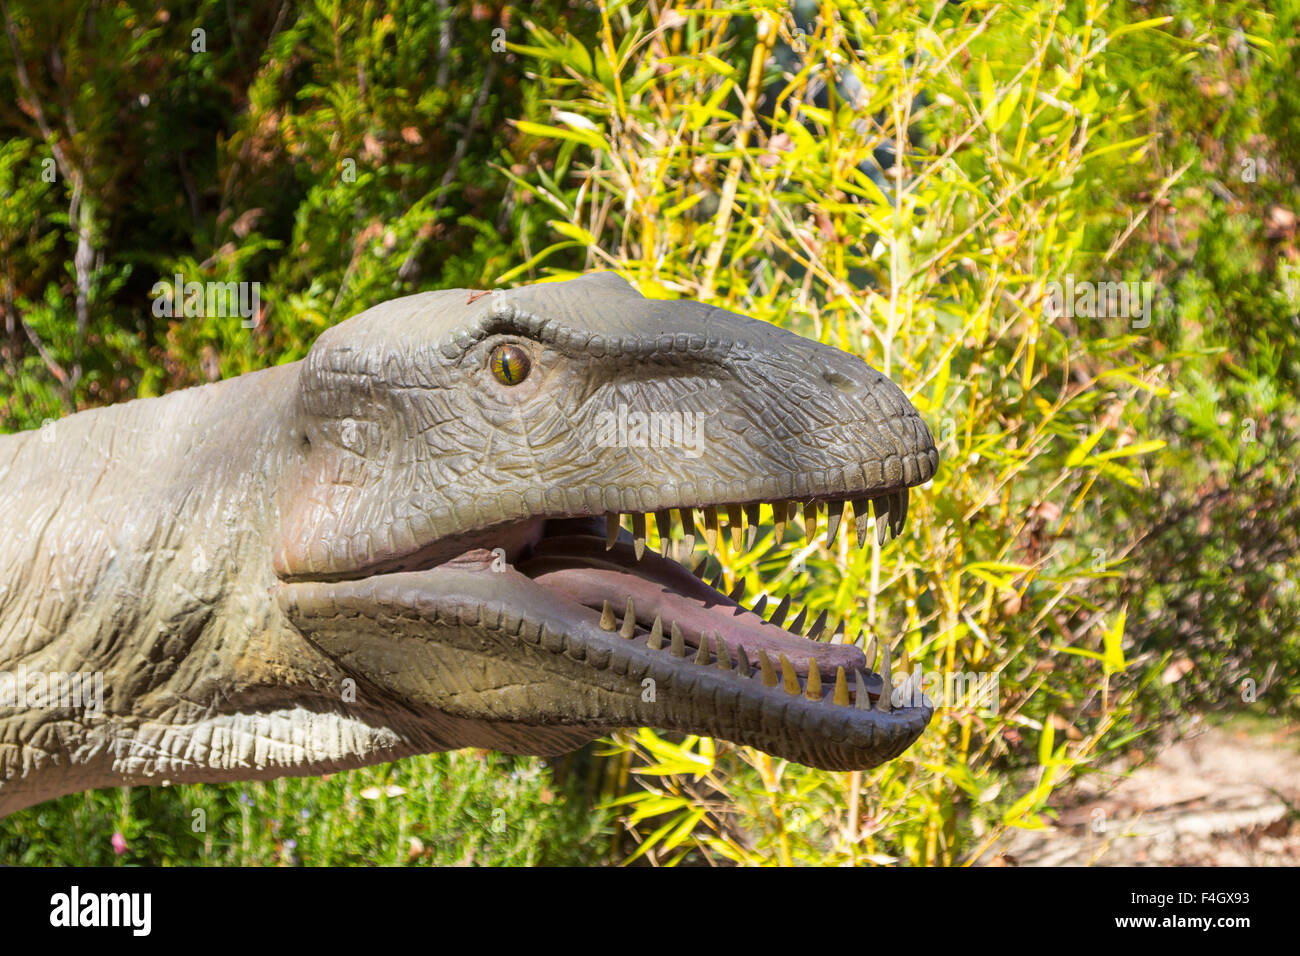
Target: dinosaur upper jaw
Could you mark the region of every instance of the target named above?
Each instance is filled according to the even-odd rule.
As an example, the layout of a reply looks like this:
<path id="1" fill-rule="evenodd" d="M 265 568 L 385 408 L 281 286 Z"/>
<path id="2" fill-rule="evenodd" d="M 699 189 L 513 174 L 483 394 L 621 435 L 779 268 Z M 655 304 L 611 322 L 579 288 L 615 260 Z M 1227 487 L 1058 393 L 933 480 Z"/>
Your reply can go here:
<path id="1" fill-rule="evenodd" d="M 568 726 L 602 729 L 641 724 L 726 738 L 823 769 L 866 769 L 898 755 L 921 734 L 933 711 L 923 697 L 902 708 L 892 706 L 887 684 L 861 649 L 823 628 L 804 637 L 806 616 L 747 609 L 673 560 L 647 550 L 626 530 L 610 543 L 603 518 L 517 522 L 484 535 L 475 547 L 450 561 L 347 580 L 288 583 L 281 587 L 281 603 L 295 624 L 329 654 L 400 696 L 455 715 L 517 726 L 517 751 L 542 750 L 528 742 L 529 727 Z M 361 620 L 376 628 L 372 640 L 357 640 Z M 454 686 L 439 679 L 453 669 L 460 675 Z M 643 534 L 642 515 L 632 525 Z"/>

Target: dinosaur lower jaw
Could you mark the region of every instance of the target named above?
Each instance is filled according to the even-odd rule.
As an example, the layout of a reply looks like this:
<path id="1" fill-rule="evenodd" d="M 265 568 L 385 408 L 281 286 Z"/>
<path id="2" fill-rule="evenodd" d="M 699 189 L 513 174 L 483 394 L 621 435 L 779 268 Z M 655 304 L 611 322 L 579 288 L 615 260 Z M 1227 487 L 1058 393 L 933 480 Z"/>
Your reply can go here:
<path id="1" fill-rule="evenodd" d="M 882 642 L 880 673 L 871 670 L 877 657 L 876 640 L 865 640 L 863 646 L 843 642 L 843 633 L 826 627 L 823 614 L 807 629 L 805 611 L 791 619 L 787 601 L 764 617 L 765 596 L 751 610 L 696 576 L 708 562 L 700 561 L 695 573 L 675 561 L 645 549 L 635 534 L 594 535 L 601 519 L 547 521 L 531 547 L 514 556 L 510 569 L 544 590 L 553 603 L 565 606 L 564 641 L 551 646 L 567 658 L 584 660 L 592 668 L 667 677 L 670 688 L 685 688 L 701 707 L 696 718 L 674 720 L 652 707 L 643 723 L 753 744 L 768 752 L 824 769 L 866 769 L 899 755 L 920 735 L 932 715 L 932 704 L 915 688 L 891 689 L 888 642 Z M 714 702 L 731 701 L 750 718 L 736 719 L 737 710 L 709 713 Z"/>
<path id="2" fill-rule="evenodd" d="M 597 615 L 603 628 L 678 658 L 734 671 L 743 679 L 754 673 L 770 682 L 791 685 L 787 675 L 792 675 L 800 693 L 812 695 L 820 688 L 830 701 L 838 684 L 842 682 L 840 701 L 846 704 L 857 697 L 858 677 L 878 696 L 882 680 L 871 672 L 863 648 L 831 641 L 843 639 L 825 626 L 825 616 L 820 616 L 806 638 L 803 633 L 806 614 L 801 612 L 787 628 L 788 603 L 772 611 L 770 620 L 762 616 L 763 606 L 752 611 L 694 576 L 680 564 L 652 553 L 637 557 L 635 545 L 624 541 L 607 548 L 605 540 L 588 535 L 568 533 L 562 521 L 558 533 L 549 530 L 516 566 L 518 571 L 547 589 L 570 600 L 585 613 Z"/>

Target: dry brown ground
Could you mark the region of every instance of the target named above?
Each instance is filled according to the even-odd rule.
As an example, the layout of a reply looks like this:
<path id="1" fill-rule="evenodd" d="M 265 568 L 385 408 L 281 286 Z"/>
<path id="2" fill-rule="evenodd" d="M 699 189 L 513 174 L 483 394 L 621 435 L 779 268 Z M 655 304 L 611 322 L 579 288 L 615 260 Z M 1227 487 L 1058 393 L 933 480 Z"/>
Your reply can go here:
<path id="1" fill-rule="evenodd" d="M 1122 765 L 1087 779 L 1055 801 L 1057 824 L 1049 830 L 1011 832 L 980 859 L 981 865 L 1093 865 L 1294 866 L 1300 859 L 1300 726 L 1271 724 L 1211 726 L 1201 722 L 1160 752 L 1154 761 L 1121 778 Z"/>

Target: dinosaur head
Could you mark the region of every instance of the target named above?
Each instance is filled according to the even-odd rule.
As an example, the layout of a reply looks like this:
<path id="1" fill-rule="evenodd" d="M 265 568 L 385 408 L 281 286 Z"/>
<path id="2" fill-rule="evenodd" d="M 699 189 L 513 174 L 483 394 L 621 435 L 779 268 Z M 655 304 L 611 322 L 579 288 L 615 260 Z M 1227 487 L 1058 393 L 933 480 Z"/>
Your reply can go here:
<path id="1" fill-rule="evenodd" d="M 294 464 L 281 490 L 274 560 L 280 606 L 296 628 L 383 705 L 431 722 L 448 746 L 481 745 L 519 752 L 551 753 L 618 726 L 643 725 L 716 736 L 826 769 L 861 769 L 894 757 L 919 736 L 931 714 L 929 706 L 890 707 L 887 683 L 864 652 L 787 608 L 744 607 L 725 593 L 710 551 L 721 533 L 753 543 L 759 526 L 779 537 L 801 526 L 835 541 L 848 503 L 856 513 L 857 541 L 902 530 L 910 489 L 933 476 L 939 459 L 927 428 L 899 388 L 857 358 L 760 322 L 695 302 L 647 300 L 611 273 L 478 296 L 459 290 L 421 294 L 384 303 L 322 334 L 301 366 L 293 414 Z M 646 547 L 651 521 L 661 542 L 659 553 Z"/>

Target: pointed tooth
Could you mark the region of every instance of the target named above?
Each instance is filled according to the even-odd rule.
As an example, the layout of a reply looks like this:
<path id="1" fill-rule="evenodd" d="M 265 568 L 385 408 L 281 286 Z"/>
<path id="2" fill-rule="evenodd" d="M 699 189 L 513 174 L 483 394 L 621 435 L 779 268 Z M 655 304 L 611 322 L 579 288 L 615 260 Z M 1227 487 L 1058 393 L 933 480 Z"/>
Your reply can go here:
<path id="1" fill-rule="evenodd" d="M 778 679 L 773 666 L 766 652 L 763 648 L 759 648 L 759 661 L 763 684 L 768 687 L 773 687 L 777 685 Z"/>
<path id="2" fill-rule="evenodd" d="M 867 540 L 869 521 L 869 499 L 862 498 L 853 500 L 852 505 L 854 513 L 854 521 L 858 547 L 861 548 Z"/>
<path id="3" fill-rule="evenodd" d="M 678 517 L 683 529 L 683 535 L 682 544 L 686 555 L 693 554 L 696 534 L 696 528 L 693 508 L 677 508 Z"/>
<path id="4" fill-rule="evenodd" d="M 845 670 L 843 666 L 838 666 L 836 673 L 836 678 L 833 701 L 838 706 L 849 706 L 850 700 Z"/>
<path id="5" fill-rule="evenodd" d="M 791 601 L 789 593 L 782 600 L 769 620 L 770 623 L 779 627 L 782 625 L 789 610 Z"/>
<path id="6" fill-rule="evenodd" d="M 610 513 L 606 515 L 606 550 L 611 550 L 618 538 L 621 528 L 621 515 L 617 513 Z"/>
<path id="7" fill-rule="evenodd" d="M 636 618 L 633 600 L 630 596 L 627 600 L 625 614 L 620 631 L 620 635 L 626 639 L 634 638 L 636 626 Z"/>
<path id="8" fill-rule="evenodd" d="M 789 632 L 802 635 L 803 631 L 802 629 L 806 619 L 807 610 L 806 605 L 787 629 Z"/>
<path id="9" fill-rule="evenodd" d="M 871 708 L 869 693 L 866 686 L 864 676 L 862 670 L 855 670 L 855 707 L 859 710 L 870 710 Z"/>
<path id="10" fill-rule="evenodd" d="M 828 614 L 828 610 L 824 608 L 815 621 L 807 635 L 814 640 L 820 640 L 825 627 Z"/>
<path id="11" fill-rule="evenodd" d="M 616 625 L 615 616 L 609 601 L 604 600 L 602 614 L 600 620 L 600 627 L 606 631 L 612 631 L 616 629 Z"/>
<path id="12" fill-rule="evenodd" d="M 647 647 L 652 650 L 657 650 L 662 648 L 663 644 L 663 633 L 661 617 L 657 615 L 653 623 L 652 628 L 647 643 Z"/>
<path id="13" fill-rule="evenodd" d="M 675 621 L 671 626 L 671 634 L 670 653 L 674 656 L 681 658 L 686 657 L 686 651 L 684 641 L 684 637 L 680 628 Z"/>
<path id="14" fill-rule="evenodd" d="M 892 531 L 895 537 L 899 536 L 903 531 L 908 509 L 909 489 L 904 488 L 894 494 L 891 504 Z"/>
<path id="15" fill-rule="evenodd" d="M 762 617 L 766 608 L 768 597 L 765 592 L 760 598 L 751 611 L 758 616 Z"/>
<path id="16" fill-rule="evenodd" d="M 877 651 L 876 640 L 874 636 L 867 639 L 864 653 L 867 667 L 871 669 L 874 665 Z"/>
<path id="17" fill-rule="evenodd" d="M 642 558 L 645 550 L 646 542 L 646 518 L 644 513 L 634 513 L 632 516 L 632 527 L 633 531 L 635 556 L 638 561 Z"/>
<path id="18" fill-rule="evenodd" d="M 817 535 L 818 505 L 814 499 L 813 501 L 802 502 L 802 508 L 805 543 L 810 544 L 816 539 Z"/>
<path id="19" fill-rule="evenodd" d="M 714 639 L 715 645 L 716 667 L 720 670 L 727 671 L 731 669 L 730 655 L 719 633 L 715 632 Z"/>
<path id="20" fill-rule="evenodd" d="M 703 509 L 703 514 L 705 526 L 705 531 L 706 545 L 709 551 L 713 551 L 715 549 L 719 533 L 719 528 L 717 510 L 714 506 L 708 506 Z"/>
<path id="21" fill-rule="evenodd" d="M 749 678 L 752 673 L 752 668 L 749 660 L 743 645 L 738 645 L 737 650 L 737 673 L 744 678 Z"/>
<path id="22" fill-rule="evenodd" d="M 708 583 L 711 588 L 716 591 L 720 591 L 725 582 L 724 581 L 724 571 L 720 568 L 712 581 Z"/>
<path id="23" fill-rule="evenodd" d="M 743 514 L 740 505 L 727 505 L 727 519 L 731 534 L 732 546 L 734 550 L 739 550 L 743 528 Z"/>
<path id="24" fill-rule="evenodd" d="M 693 569 L 693 573 L 696 578 L 703 580 L 708 560 L 707 555 L 706 554 Z"/>
<path id="25" fill-rule="evenodd" d="M 826 538 L 826 545 L 828 548 L 833 546 L 840 524 L 842 518 L 843 508 L 843 501 L 833 501 L 828 504 L 828 528 Z"/>
<path id="26" fill-rule="evenodd" d="M 883 496 L 871 499 L 872 509 L 875 516 L 877 544 L 883 545 L 887 537 L 888 533 L 890 514 L 890 496 Z"/>
<path id="27" fill-rule="evenodd" d="M 742 578 L 737 580 L 732 590 L 728 596 L 733 602 L 738 602 L 743 595 L 745 590 L 745 580 Z"/>
<path id="28" fill-rule="evenodd" d="M 655 512 L 656 529 L 660 538 L 660 553 L 662 557 L 667 557 L 672 544 L 671 525 L 671 513 L 667 509 Z"/>
<path id="29" fill-rule="evenodd" d="M 772 507 L 774 519 L 774 544 L 779 546 L 784 538 L 786 525 L 789 517 L 790 503 L 785 500 L 773 502 Z"/>
<path id="30" fill-rule="evenodd" d="M 805 695 L 807 699 L 820 702 L 822 698 L 822 687 L 819 667 L 815 658 L 811 658 L 809 662 L 809 671 Z"/>
<path id="31" fill-rule="evenodd" d="M 784 690 L 790 695 L 797 695 L 802 691 L 795 671 L 792 664 L 784 654 L 780 654 L 779 658 L 781 666 Z"/>
<path id="32" fill-rule="evenodd" d="M 882 681 L 882 689 L 876 704 L 876 709 L 881 712 L 891 712 L 890 702 L 892 695 L 892 689 L 890 671 L 891 666 L 890 655 L 890 646 L 888 641 L 881 641 L 881 647 L 882 657 L 880 674 Z"/>
<path id="33" fill-rule="evenodd" d="M 758 529 L 760 522 L 760 504 L 750 504 L 745 506 L 744 510 L 748 526 L 746 534 L 746 545 L 747 549 L 752 549 L 758 533 Z"/>
<path id="34" fill-rule="evenodd" d="M 701 633 L 697 653 L 694 659 L 694 663 L 698 665 L 708 665 L 710 657 L 710 639 L 708 633 Z"/>
<path id="35" fill-rule="evenodd" d="M 833 634 L 830 639 L 830 643 L 835 644 L 845 644 L 844 634 L 846 619 L 841 619 L 838 624 Z"/>

